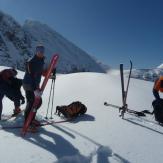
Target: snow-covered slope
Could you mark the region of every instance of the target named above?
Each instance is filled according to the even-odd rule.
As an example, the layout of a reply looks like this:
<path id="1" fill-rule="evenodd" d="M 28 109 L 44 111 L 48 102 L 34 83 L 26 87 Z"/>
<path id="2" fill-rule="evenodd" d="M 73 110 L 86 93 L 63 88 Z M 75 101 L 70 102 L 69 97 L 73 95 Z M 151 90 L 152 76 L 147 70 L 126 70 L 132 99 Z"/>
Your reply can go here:
<path id="1" fill-rule="evenodd" d="M 33 163 L 37 162 L 44 163 L 50 163 L 54 162 L 61 163 L 114 163 L 118 162 L 125 163 L 155 163 L 153 162 L 161 163 L 163 154 L 162 145 L 163 147 L 163 128 L 149 121 L 155 121 L 151 115 L 146 120 L 126 114 L 124 120 L 120 119 L 118 110 L 110 107 L 103 106 L 104 101 L 121 106 L 121 90 L 120 77 L 113 72 L 111 74 L 93 73 L 77 73 L 65 75 L 57 75 L 55 87 L 55 92 L 54 105 L 67 105 L 74 101 L 80 101 L 86 105 L 88 109 L 86 115 L 77 119 L 73 122 L 67 122 L 60 124 L 46 126 L 40 128 L 38 133 L 34 134 L 28 133 L 23 139 L 20 135 L 20 129 L 10 130 L 0 130 L 1 160 L 0 162 L 6 163 L 13 162 Z M 130 87 L 128 97 L 128 104 L 130 108 L 137 110 L 147 109 L 152 110 L 151 105 L 153 98 L 152 91 L 153 83 L 136 79 L 131 79 Z M 38 118 L 46 116 L 46 111 L 51 83 L 50 80 L 43 95 L 43 104 L 37 114 Z M 3 113 L 6 114 L 12 112 L 13 103 L 6 99 L 3 101 L 4 107 Z M 22 116 L 14 121 L 6 122 L 0 122 L 1 125 L 12 125 L 22 123 Z M 60 118 L 53 114 L 54 120 L 58 120 Z M 19 77 L 23 77 L 23 73 L 19 72 Z M 22 106 L 23 109 L 26 106 Z"/>
<path id="2" fill-rule="evenodd" d="M 26 21 L 23 27 L 18 23 L 10 16 L 0 11 L 0 65 L 15 66 L 23 71 L 24 67 L 24 63 L 26 59 L 33 55 L 35 51 L 35 46 L 39 44 L 43 44 L 46 49 L 46 62 L 48 62 L 51 57 L 54 53 L 58 53 L 60 56 L 59 63 L 57 71 L 62 73 L 75 72 L 89 71 L 94 72 L 104 72 L 104 70 L 92 57 L 82 50 L 66 39 L 58 33 L 46 25 L 36 21 Z"/>
<path id="3" fill-rule="evenodd" d="M 58 33 L 45 24 L 41 24 L 40 22 L 34 21 L 28 21 L 30 20 L 26 21 L 23 28 L 35 38 L 36 38 L 36 40 L 32 40 L 32 45 L 34 48 L 37 43 L 39 42 L 44 44 L 46 48 L 46 55 L 48 59 L 49 57 L 49 56 L 55 52 L 59 54 L 60 55 L 60 59 L 58 68 L 59 72 L 63 72 L 67 71 L 68 72 L 83 71 L 87 71 L 104 72 L 104 71 L 100 65 L 96 63 L 94 59 L 91 57 L 85 52 L 66 39 Z"/>
<path id="4" fill-rule="evenodd" d="M 29 35 L 25 33 L 20 25 L 10 16 L 5 14 L 0 11 L 0 63 L 1 65 L 14 66 L 19 67 L 21 70 L 23 66 L 24 68 L 24 59 L 31 54 L 30 49 L 30 44 Z"/>

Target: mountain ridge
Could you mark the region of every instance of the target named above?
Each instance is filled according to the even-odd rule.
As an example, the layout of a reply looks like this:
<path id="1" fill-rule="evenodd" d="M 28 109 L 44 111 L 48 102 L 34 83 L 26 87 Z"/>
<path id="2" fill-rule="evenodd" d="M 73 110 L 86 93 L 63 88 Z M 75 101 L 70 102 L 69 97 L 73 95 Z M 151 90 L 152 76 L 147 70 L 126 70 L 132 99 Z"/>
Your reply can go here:
<path id="1" fill-rule="evenodd" d="M 46 55 L 46 62 L 49 62 L 50 58 L 54 53 L 58 53 L 60 57 L 58 65 L 57 71 L 61 73 L 81 72 L 85 71 L 89 72 L 105 72 L 104 68 L 99 64 L 98 64 L 94 58 L 93 58 L 83 50 L 81 49 L 58 33 L 47 25 L 37 21 L 33 21 L 29 20 L 25 21 L 24 25 L 21 26 L 16 20 L 9 15 L 5 14 L 0 11 L 0 64 L 5 66 L 5 65 L 17 68 L 21 70 L 24 70 L 25 61 L 34 54 L 35 50 L 35 46 L 42 43 L 45 47 L 46 51 L 45 57 Z"/>

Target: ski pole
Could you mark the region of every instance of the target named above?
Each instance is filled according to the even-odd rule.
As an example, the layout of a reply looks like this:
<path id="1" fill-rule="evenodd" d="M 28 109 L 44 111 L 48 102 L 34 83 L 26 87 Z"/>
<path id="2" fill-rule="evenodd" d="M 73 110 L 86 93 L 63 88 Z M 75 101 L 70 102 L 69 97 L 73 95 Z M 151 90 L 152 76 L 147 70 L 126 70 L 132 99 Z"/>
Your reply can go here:
<path id="1" fill-rule="evenodd" d="M 53 108 L 54 97 L 55 85 L 55 79 L 53 79 L 53 86 L 52 91 L 53 89 L 52 96 L 52 100 L 51 113 L 51 117 L 50 117 L 52 120 L 53 116 L 52 118 Z"/>
<path id="2" fill-rule="evenodd" d="M 48 119 L 47 115 L 48 115 L 49 110 L 49 106 L 51 98 L 51 95 L 53 83 L 53 78 L 52 80 L 51 87 L 49 97 L 47 110 L 46 115 L 46 117 L 44 118 Z"/>

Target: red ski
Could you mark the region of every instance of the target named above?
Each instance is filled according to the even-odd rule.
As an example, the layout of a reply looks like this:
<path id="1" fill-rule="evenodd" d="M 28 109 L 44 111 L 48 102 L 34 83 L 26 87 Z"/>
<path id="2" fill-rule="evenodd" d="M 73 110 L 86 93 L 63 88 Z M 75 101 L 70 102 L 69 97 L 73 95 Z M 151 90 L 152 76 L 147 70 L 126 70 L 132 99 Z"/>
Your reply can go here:
<path id="1" fill-rule="evenodd" d="M 35 98 L 34 103 L 30 112 L 25 122 L 24 123 L 21 134 L 23 135 L 21 136 L 25 136 L 25 135 L 31 122 L 33 118 L 36 113 L 37 109 L 37 107 L 40 103 L 41 97 L 40 93 L 39 95 L 35 95 Z M 53 70 L 56 66 L 59 56 L 56 54 L 55 56 L 54 54 L 51 60 L 51 62 L 47 71 L 47 73 L 41 86 L 40 92 L 44 93 L 43 92 L 50 76 Z"/>

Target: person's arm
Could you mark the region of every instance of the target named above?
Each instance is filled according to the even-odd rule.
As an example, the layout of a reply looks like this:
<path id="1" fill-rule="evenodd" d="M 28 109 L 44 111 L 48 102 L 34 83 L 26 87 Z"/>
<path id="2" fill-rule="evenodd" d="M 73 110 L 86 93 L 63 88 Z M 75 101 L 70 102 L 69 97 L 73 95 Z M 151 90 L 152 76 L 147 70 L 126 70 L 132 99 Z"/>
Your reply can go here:
<path id="1" fill-rule="evenodd" d="M 37 73 L 35 69 L 35 65 L 33 57 L 31 60 L 27 62 L 27 71 L 31 79 L 32 79 L 32 83 L 31 84 L 34 90 L 37 89 L 38 85 L 37 87 L 37 81 L 36 83 L 37 78 L 36 74 L 37 76 Z"/>
<path id="2" fill-rule="evenodd" d="M 158 100 L 160 99 L 159 92 L 155 89 L 153 89 L 153 93 L 154 97 Z"/>
<path id="3" fill-rule="evenodd" d="M 160 99 L 159 93 L 159 89 L 160 85 L 159 79 L 157 79 L 154 84 L 153 90 L 153 94 L 156 99 Z"/>

